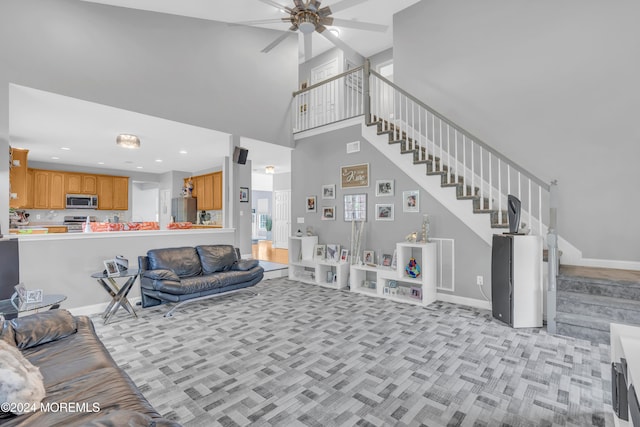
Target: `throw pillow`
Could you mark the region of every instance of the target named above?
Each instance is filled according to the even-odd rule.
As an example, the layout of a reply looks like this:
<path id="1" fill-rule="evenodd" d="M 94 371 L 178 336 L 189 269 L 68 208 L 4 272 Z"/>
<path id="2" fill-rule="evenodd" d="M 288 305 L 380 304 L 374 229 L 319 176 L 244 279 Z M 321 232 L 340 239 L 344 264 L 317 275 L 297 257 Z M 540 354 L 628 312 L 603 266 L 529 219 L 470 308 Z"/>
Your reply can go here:
<path id="1" fill-rule="evenodd" d="M 12 412 L 19 415 L 32 410 L 34 406 L 39 404 L 45 396 L 45 390 L 42 376 L 39 369 L 31 364 L 22 354 L 17 348 L 0 339 L 0 402 L 6 402 L 12 404 Z"/>
<path id="2" fill-rule="evenodd" d="M 25 349 L 60 339 L 77 332 L 77 328 L 76 319 L 66 310 L 50 310 L 10 320 L 14 330 L 16 346 L 20 349 Z"/>

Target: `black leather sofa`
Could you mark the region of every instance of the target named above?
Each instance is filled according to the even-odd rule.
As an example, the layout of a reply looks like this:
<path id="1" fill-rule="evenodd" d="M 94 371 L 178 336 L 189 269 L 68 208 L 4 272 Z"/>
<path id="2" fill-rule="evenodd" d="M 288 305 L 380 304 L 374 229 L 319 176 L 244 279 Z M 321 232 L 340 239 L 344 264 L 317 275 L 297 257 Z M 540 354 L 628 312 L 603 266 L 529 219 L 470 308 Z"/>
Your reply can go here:
<path id="1" fill-rule="evenodd" d="M 24 426 L 115 426 L 180 427 L 177 423 L 161 417 L 144 397 L 127 374 L 119 368 L 96 334 L 91 320 L 85 316 L 74 317 L 67 310 L 52 310 L 0 322 L 0 339 L 19 349 L 24 357 L 41 371 L 46 394 L 37 411 L 18 415 L 0 412 L 0 423 L 3 427 Z"/>
<path id="2" fill-rule="evenodd" d="M 239 258 L 238 253 L 232 245 L 202 245 L 194 247 L 166 248 L 149 250 L 146 256 L 139 256 L 140 279 L 142 306 L 146 308 L 166 303 L 179 303 L 164 315 L 169 317 L 175 309 L 183 303 L 192 300 L 201 299 L 240 290 L 254 285 L 262 280 L 264 271 L 257 260 L 243 260 Z"/>

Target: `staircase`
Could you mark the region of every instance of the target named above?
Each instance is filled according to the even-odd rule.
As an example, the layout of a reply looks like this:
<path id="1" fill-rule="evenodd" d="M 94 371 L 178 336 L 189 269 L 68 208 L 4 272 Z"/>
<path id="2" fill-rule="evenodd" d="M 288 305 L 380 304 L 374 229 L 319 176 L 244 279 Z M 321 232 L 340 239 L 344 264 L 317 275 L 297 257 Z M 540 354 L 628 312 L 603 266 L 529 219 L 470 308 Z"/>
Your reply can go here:
<path id="1" fill-rule="evenodd" d="M 595 343 L 609 344 L 609 323 L 620 323 L 640 326 L 640 271 L 570 266 L 561 266 L 557 280 L 557 311 L 556 318 L 558 334 L 589 340 Z"/>

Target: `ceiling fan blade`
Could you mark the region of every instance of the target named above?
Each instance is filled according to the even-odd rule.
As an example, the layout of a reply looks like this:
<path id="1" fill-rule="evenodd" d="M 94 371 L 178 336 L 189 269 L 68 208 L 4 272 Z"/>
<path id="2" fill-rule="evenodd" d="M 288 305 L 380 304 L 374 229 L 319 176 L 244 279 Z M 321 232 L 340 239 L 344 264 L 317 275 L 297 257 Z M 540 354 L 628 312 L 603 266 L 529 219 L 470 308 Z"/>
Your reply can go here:
<path id="1" fill-rule="evenodd" d="M 386 32 L 389 26 L 379 24 L 349 20 L 333 18 L 333 24 L 324 24 L 327 25 L 331 25 L 362 30 L 380 32 Z"/>
<path id="2" fill-rule="evenodd" d="M 265 19 L 261 20 L 245 21 L 237 22 L 234 24 L 245 25 L 258 25 L 265 24 L 278 23 L 287 22 L 291 20 L 288 18 L 275 18 L 273 19 Z"/>
<path id="3" fill-rule="evenodd" d="M 334 21 L 334 18 L 330 16 L 322 18 L 321 18 L 319 22 L 324 26 L 332 26 Z"/>
<path id="4" fill-rule="evenodd" d="M 321 27 L 322 31 L 318 30 L 318 32 L 336 46 L 342 50 L 347 54 L 352 57 L 363 56 L 358 52 L 345 43 L 329 31 L 324 31 L 325 27 Z"/>
<path id="5" fill-rule="evenodd" d="M 285 32 L 277 38 L 271 43 L 261 50 L 262 53 L 267 53 L 269 52 L 288 37 L 291 33 Z"/>
<path id="6" fill-rule="evenodd" d="M 342 10 L 352 7 L 356 5 L 364 2 L 368 0 L 343 0 L 331 5 L 331 10 L 335 13 Z"/>
<path id="7" fill-rule="evenodd" d="M 296 7 L 300 9 L 304 9 L 305 7 L 305 5 L 303 1 L 301 0 L 293 0 Z"/>
<path id="8" fill-rule="evenodd" d="M 317 13 L 321 18 L 326 17 L 332 14 L 332 13 L 331 9 L 327 6 L 325 6 L 317 11 Z"/>
<path id="9" fill-rule="evenodd" d="M 286 10 L 286 11 L 290 12 L 293 10 L 292 9 L 286 6 L 280 4 L 274 1 L 270 0 L 258 0 L 264 3 L 274 7 L 277 8 L 282 11 Z"/>
<path id="10" fill-rule="evenodd" d="M 309 0 L 308 5 L 310 5 L 312 9 L 316 11 L 319 9 L 321 2 L 321 0 Z"/>
<path id="11" fill-rule="evenodd" d="M 312 33 L 304 33 L 304 58 L 305 62 L 311 59 L 312 57 Z"/>

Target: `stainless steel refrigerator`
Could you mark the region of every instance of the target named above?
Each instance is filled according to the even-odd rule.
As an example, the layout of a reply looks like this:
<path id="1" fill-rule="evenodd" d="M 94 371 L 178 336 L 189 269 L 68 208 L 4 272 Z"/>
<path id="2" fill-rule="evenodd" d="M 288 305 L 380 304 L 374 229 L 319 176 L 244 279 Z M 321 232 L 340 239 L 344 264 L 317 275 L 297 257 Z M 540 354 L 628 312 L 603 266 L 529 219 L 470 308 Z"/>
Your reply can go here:
<path id="1" fill-rule="evenodd" d="M 191 197 L 181 197 L 177 198 L 172 198 L 172 215 L 176 222 L 189 222 L 196 223 L 197 215 L 197 210 L 196 199 Z"/>

